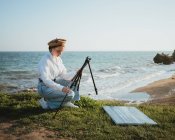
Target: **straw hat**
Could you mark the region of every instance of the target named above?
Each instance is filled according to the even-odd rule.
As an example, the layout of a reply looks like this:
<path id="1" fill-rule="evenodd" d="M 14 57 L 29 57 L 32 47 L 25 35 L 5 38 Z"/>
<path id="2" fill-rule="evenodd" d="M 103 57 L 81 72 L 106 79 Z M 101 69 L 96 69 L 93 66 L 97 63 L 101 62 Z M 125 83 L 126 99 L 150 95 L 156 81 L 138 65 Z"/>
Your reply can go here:
<path id="1" fill-rule="evenodd" d="M 48 41 L 49 48 L 52 47 L 65 46 L 63 45 L 67 42 L 66 41 L 65 39 L 56 39 L 58 38 L 54 39 L 49 42 Z"/>

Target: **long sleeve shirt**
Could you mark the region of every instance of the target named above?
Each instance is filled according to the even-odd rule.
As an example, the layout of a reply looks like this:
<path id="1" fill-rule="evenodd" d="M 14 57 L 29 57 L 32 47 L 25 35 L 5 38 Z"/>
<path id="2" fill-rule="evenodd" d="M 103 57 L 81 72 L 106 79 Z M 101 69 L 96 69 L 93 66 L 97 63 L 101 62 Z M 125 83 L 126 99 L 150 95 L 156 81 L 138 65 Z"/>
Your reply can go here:
<path id="1" fill-rule="evenodd" d="M 61 85 L 54 82 L 53 80 L 55 79 L 59 79 L 62 78 L 60 79 L 70 80 L 73 76 L 74 72 L 72 73 L 67 73 L 67 71 L 62 61 L 61 57 L 58 56 L 58 57 L 53 56 L 49 53 L 48 53 L 44 56 L 43 56 L 38 65 L 38 69 L 39 77 L 43 82 L 46 85 L 51 88 L 53 88 L 57 90 L 62 91 L 62 90 L 64 86 Z"/>

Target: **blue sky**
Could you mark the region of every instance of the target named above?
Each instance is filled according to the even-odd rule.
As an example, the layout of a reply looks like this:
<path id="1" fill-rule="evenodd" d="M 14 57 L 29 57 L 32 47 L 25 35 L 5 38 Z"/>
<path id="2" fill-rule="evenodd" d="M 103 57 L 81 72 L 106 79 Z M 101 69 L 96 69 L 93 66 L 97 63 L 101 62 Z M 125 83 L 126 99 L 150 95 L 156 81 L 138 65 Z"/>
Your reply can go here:
<path id="1" fill-rule="evenodd" d="M 66 50 L 69 51 L 149 51 L 153 50 L 158 51 L 164 51 L 166 50 L 171 51 L 175 49 L 175 0 L 0 0 L 0 51 L 47 51 L 48 47 L 47 42 L 57 37 L 63 38 L 67 39 Z"/>

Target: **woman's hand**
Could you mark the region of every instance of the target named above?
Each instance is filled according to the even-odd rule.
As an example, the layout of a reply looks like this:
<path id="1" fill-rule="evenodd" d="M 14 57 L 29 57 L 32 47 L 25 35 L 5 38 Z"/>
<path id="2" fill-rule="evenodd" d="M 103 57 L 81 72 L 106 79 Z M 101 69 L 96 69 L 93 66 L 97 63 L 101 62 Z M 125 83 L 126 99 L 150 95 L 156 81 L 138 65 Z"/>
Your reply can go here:
<path id="1" fill-rule="evenodd" d="M 80 73 L 78 74 L 82 75 L 82 70 L 80 69 L 76 71 L 78 72 L 76 73 Z"/>
<path id="2" fill-rule="evenodd" d="M 63 87 L 62 92 L 63 92 L 67 94 L 71 91 L 70 88 L 66 87 Z"/>

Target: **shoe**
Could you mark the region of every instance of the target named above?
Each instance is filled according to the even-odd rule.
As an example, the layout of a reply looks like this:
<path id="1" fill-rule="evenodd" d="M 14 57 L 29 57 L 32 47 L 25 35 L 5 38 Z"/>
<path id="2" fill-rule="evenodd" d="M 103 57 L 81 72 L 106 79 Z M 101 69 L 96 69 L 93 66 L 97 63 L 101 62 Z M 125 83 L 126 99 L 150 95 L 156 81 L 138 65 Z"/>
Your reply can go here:
<path id="1" fill-rule="evenodd" d="M 70 102 L 67 102 L 65 103 L 61 106 L 65 107 L 78 108 L 79 108 L 79 107 Z"/>
<path id="2" fill-rule="evenodd" d="M 48 109 L 48 107 L 47 102 L 43 99 L 45 98 L 41 98 L 39 101 L 40 104 L 43 109 Z"/>

